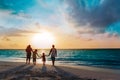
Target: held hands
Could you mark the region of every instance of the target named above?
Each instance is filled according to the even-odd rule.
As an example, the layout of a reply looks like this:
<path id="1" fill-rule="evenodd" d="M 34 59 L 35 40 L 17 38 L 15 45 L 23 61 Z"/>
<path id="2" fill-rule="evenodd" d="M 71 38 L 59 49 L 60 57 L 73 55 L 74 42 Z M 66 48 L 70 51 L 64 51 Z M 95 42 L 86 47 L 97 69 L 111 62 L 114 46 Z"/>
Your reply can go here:
<path id="1" fill-rule="evenodd" d="M 50 52 L 49 54 L 46 56 L 50 56 Z"/>
<path id="2" fill-rule="evenodd" d="M 47 57 L 49 57 L 49 55 L 44 55 Z"/>
<path id="3" fill-rule="evenodd" d="M 42 57 L 37 54 L 37 55 L 40 59 Z"/>

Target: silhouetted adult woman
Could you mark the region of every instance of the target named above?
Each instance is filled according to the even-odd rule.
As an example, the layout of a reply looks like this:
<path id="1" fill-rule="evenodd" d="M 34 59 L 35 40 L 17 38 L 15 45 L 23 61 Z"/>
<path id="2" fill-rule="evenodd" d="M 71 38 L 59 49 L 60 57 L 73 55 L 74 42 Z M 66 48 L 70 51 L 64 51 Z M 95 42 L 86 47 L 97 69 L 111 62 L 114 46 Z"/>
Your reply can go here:
<path id="1" fill-rule="evenodd" d="M 30 64 L 31 55 L 31 51 L 32 53 L 33 51 L 31 47 L 31 45 L 28 45 L 26 49 L 26 64 Z"/>

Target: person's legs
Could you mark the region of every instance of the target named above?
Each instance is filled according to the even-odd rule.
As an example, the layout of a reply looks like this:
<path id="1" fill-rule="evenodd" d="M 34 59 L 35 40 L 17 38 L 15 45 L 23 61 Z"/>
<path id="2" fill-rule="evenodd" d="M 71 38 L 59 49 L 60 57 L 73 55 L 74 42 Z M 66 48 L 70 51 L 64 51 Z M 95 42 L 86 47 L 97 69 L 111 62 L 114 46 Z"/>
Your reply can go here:
<path id="1" fill-rule="evenodd" d="M 44 61 L 43 60 L 43 65 L 45 65 Z"/>
<path id="2" fill-rule="evenodd" d="M 34 64 L 35 66 L 36 64 L 36 59 L 35 57 Z"/>
<path id="3" fill-rule="evenodd" d="M 36 58 L 33 58 L 33 64 L 36 65 Z"/>
<path id="4" fill-rule="evenodd" d="M 33 59 L 33 65 L 34 63 L 34 57 Z"/>
<path id="5" fill-rule="evenodd" d="M 30 63 L 30 58 L 29 56 L 28 63 L 29 65 Z"/>
<path id="6" fill-rule="evenodd" d="M 36 65 L 36 61 L 34 61 L 33 64 Z"/>
<path id="7" fill-rule="evenodd" d="M 44 60 L 44 66 L 45 64 L 46 60 L 45 62 Z"/>
<path id="8" fill-rule="evenodd" d="M 54 60 L 52 60 L 52 64 L 54 67 Z"/>
<path id="9" fill-rule="evenodd" d="M 28 58 L 26 58 L 26 63 L 27 65 Z"/>
<path id="10" fill-rule="evenodd" d="M 29 54 L 28 57 L 28 62 L 29 60 L 28 64 L 30 64 L 31 56 L 31 54 Z"/>
<path id="11" fill-rule="evenodd" d="M 28 63 L 29 57 L 28 53 L 27 52 L 26 59 L 26 65 Z"/>
<path id="12" fill-rule="evenodd" d="M 51 57 L 52 61 L 52 65 L 54 66 L 55 62 L 55 57 Z"/>

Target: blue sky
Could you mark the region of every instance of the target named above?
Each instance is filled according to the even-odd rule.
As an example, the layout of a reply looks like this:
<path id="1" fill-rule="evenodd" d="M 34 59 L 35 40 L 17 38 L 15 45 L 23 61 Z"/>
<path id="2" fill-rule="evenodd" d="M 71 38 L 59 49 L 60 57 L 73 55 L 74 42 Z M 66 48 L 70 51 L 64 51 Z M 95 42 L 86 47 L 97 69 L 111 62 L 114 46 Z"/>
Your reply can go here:
<path id="1" fill-rule="evenodd" d="M 0 15 L 2 18 L 0 19 L 1 25 L 7 28 L 7 26 L 12 27 L 23 26 L 31 22 L 36 23 L 40 23 L 40 24 L 52 26 L 56 24 L 56 25 L 69 26 L 64 23 L 71 23 L 76 27 L 86 26 L 88 23 L 91 27 L 90 28 L 99 33 L 100 32 L 109 32 L 109 27 L 112 27 L 110 31 L 110 33 L 115 32 L 119 34 L 120 32 L 119 30 L 120 28 L 118 25 L 119 19 L 120 7 L 118 3 L 119 1 L 117 2 L 113 0 L 75 0 L 37 0 L 30 0 L 32 1 L 26 0 L 17 0 L 19 1 L 13 0 L 1 0 L 0 5 L 1 15 Z M 112 5 L 109 5 L 113 3 L 113 7 Z M 67 22 L 63 22 L 63 20 L 65 21 Z M 4 15 L 6 14 L 7 16 Z M 67 19 L 66 17 L 67 15 Z M 54 19 L 55 18 L 57 19 Z M 114 27 L 115 26 L 115 29 Z"/>
<path id="2" fill-rule="evenodd" d="M 111 36 L 109 37 L 117 37 L 119 40 L 120 30 L 120 4 L 119 6 L 120 0 L 114 1 L 116 0 L 16 0 L 1 0 L 0 3 L 0 36 L 1 38 L 5 36 L 5 37 L 18 36 L 23 36 L 22 32 L 23 33 L 26 34 L 30 33 L 34 33 L 37 32 L 38 27 L 39 28 L 45 29 L 48 28 L 52 30 L 55 29 L 54 31 L 59 32 L 59 34 L 64 34 L 67 36 L 73 36 L 73 38 L 79 37 L 80 38 L 86 38 L 90 40 L 92 39 L 96 39 L 97 36 L 98 38 L 100 34 L 102 35 L 101 37 L 107 34 Z M 37 29 L 35 30 L 37 31 L 33 31 L 33 29 Z M 85 36 L 88 35 L 90 36 Z"/>

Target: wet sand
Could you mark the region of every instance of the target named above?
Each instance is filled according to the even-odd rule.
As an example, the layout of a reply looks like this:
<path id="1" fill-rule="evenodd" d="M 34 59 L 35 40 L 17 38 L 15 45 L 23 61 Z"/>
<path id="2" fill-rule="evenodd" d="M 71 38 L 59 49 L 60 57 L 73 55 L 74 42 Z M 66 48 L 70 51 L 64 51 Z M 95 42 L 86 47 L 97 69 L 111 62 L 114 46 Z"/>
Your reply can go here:
<path id="1" fill-rule="evenodd" d="M 35 65 L 31 64 L 29 65 L 22 62 L 2 62 L 1 60 L 0 65 L 0 80 L 120 80 L 119 74 L 120 75 L 119 71 L 112 70 L 108 69 L 101 69 L 92 67 L 80 66 L 82 67 L 68 66 L 55 66 L 47 65 L 43 66 L 42 64 L 38 64 L 34 66 Z"/>

